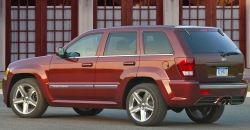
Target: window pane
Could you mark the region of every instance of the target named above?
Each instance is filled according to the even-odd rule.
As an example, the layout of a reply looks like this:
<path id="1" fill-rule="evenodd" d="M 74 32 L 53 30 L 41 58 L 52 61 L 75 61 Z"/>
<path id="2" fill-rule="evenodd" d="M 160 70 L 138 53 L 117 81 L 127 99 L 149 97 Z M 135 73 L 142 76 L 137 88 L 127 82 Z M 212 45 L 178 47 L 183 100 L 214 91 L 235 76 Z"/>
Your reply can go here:
<path id="1" fill-rule="evenodd" d="M 144 52 L 146 54 L 172 54 L 173 52 L 172 48 L 168 39 L 167 38 L 165 33 L 163 32 L 144 32 L 143 35 Z"/>
<path id="2" fill-rule="evenodd" d="M 104 55 L 132 55 L 136 54 L 136 42 L 137 44 L 136 32 L 118 32 L 114 33 L 110 33 L 108 38 L 106 44 Z"/>
<path id="3" fill-rule="evenodd" d="M 89 56 L 95 56 L 102 36 L 102 34 L 93 34 L 91 35 L 85 36 L 80 39 L 71 45 L 66 51 L 66 53 L 70 55 L 71 52 L 76 52 L 80 54 L 80 57 Z"/>

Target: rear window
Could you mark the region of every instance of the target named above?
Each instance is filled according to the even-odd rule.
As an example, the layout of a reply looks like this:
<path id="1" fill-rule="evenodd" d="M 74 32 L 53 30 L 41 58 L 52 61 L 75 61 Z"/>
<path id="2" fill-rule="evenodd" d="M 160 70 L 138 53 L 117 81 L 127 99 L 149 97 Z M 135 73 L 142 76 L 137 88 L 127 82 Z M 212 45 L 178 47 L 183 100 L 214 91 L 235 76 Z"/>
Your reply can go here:
<path id="1" fill-rule="evenodd" d="M 208 31 L 199 31 L 195 30 L 197 31 L 181 31 L 181 36 L 182 36 L 184 40 L 191 49 L 192 53 L 198 54 L 201 53 L 212 53 L 229 52 L 240 52 L 238 48 L 233 42 L 225 33 L 217 31 L 218 30 Z"/>

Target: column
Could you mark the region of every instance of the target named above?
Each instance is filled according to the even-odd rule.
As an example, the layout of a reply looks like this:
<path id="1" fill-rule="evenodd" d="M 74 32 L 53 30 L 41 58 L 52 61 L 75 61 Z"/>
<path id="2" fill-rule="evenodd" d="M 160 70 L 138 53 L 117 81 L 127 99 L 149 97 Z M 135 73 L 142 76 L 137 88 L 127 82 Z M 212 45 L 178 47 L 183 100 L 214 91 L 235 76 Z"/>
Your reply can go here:
<path id="1" fill-rule="evenodd" d="M 250 0 L 246 0 L 246 15 L 247 19 L 246 17 L 247 22 L 246 20 L 247 27 L 246 36 L 247 34 L 246 38 L 247 36 L 246 42 L 247 46 L 246 44 L 247 49 L 246 52 L 247 50 L 246 55 L 247 53 L 246 60 L 247 58 L 246 64 L 247 62 L 247 68 L 250 68 L 250 36 L 249 38 L 250 30 Z"/>
<path id="2" fill-rule="evenodd" d="M 163 0 L 163 21 L 164 25 L 179 25 L 179 0 Z"/>
<path id="3" fill-rule="evenodd" d="M 5 0 L 1 0 L 0 3 L 0 29 L 1 27 L 0 34 L 0 72 L 5 70 Z"/>
<path id="4" fill-rule="evenodd" d="M 82 33 L 87 31 L 93 29 L 93 0 L 79 0 L 79 7 L 78 11 L 79 16 L 78 23 L 78 31 L 79 33 L 77 34 L 82 34 Z"/>

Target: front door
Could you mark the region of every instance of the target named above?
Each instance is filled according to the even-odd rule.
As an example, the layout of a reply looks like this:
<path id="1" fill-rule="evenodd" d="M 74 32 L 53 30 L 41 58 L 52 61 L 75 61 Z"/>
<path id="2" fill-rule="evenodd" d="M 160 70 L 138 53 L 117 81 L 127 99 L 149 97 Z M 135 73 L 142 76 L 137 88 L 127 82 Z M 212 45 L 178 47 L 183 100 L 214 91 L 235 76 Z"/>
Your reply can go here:
<path id="1" fill-rule="evenodd" d="M 56 100 L 91 100 L 94 95 L 93 87 L 95 80 L 95 68 L 97 59 L 96 52 L 102 37 L 101 32 L 96 34 L 92 34 L 79 38 L 71 43 L 69 46 L 65 47 L 65 56 L 66 57 L 62 58 L 58 56 L 54 56 L 51 63 L 49 73 L 49 88 L 53 98 Z"/>
<path id="2" fill-rule="evenodd" d="M 99 56 L 96 66 L 96 82 L 94 88 L 95 86 L 95 95 L 98 101 L 114 101 L 118 91 L 122 85 L 120 84 L 121 82 L 126 80 L 125 78 L 129 76 L 131 77 L 135 77 L 138 69 L 139 62 L 139 58 L 137 50 L 138 46 L 137 42 L 137 32 L 132 30 L 131 31 L 127 30 L 126 32 L 110 32 L 107 38 L 107 39 L 104 51 L 102 56 Z"/>

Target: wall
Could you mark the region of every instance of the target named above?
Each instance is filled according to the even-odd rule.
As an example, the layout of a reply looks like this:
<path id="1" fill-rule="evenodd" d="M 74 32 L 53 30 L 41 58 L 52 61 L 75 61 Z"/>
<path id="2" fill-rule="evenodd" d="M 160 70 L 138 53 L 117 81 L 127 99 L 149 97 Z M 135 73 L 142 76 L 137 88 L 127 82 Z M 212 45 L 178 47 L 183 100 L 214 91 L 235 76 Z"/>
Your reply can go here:
<path id="1" fill-rule="evenodd" d="M 0 3 L 0 31 L 1 29 L 0 34 L 0 71 L 4 71 L 5 69 L 5 0 L 1 0 Z"/>
<path id="2" fill-rule="evenodd" d="M 163 0 L 163 21 L 164 25 L 179 25 L 179 0 Z"/>
<path id="3" fill-rule="evenodd" d="M 93 0 L 79 0 L 79 5 L 78 9 L 79 11 L 78 15 L 79 14 L 78 25 L 79 29 L 78 27 L 78 34 L 80 34 L 89 30 L 93 29 Z"/>

